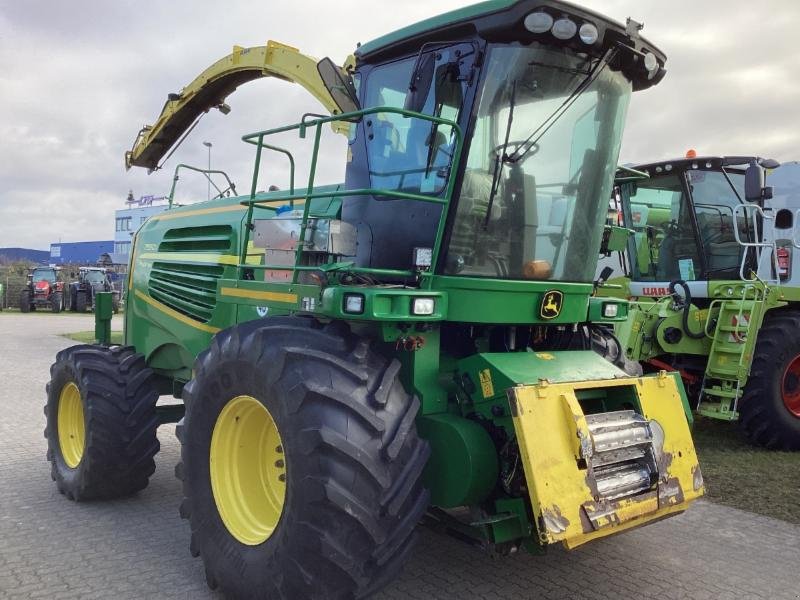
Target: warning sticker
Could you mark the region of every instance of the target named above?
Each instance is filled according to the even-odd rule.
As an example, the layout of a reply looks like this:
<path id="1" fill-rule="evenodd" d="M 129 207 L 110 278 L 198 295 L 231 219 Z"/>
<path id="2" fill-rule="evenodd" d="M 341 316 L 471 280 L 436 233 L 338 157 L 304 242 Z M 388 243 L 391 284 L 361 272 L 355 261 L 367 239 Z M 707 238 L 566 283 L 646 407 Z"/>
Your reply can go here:
<path id="1" fill-rule="evenodd" d="M 691 281 L 695 280 L 695 271 L 693 259 L 689 258 L 684 259 L 680 259 L 678 262 L 679 270 L 681 279 L 685 281 Z"/>
<path id="2" fill-rule="evenodd" d="M 494 391 L 491 373 L 490 369 L 484 369 L 479 372 L 479 379 L 483 396 L 485 398 L 489 398 L 495 396 Z"/>

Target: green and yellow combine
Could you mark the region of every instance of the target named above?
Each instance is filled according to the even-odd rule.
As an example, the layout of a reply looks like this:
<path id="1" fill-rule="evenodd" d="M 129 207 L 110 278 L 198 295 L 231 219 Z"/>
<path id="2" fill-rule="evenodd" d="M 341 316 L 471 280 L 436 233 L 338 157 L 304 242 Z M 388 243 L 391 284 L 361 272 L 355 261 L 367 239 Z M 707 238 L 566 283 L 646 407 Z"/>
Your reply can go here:
<path id="1" fill-rule="evenodd" d="M 630 232 L 618 255 L 624 274 L 599 289 L 600 295 L 630 298 L 628 321 L 615 325 L 622 352 L 629 360 L 641 362 L 648 371 L 668 369 L 682 374 L 696 412 L 710 418 L 739 422 L 742 432 L 752 443 L 774 449 L 800 450 L 800 273 L 793 262 L 799 245 L 796 220 L 800 213 L 796 164 L 779 165 L 776 161 L 752 156 L 698 156 L 691 150 L 685 158 L 637 165 L 619 170 L 615 197 L 620 226 Z"/>
<path id="2" fill-rule="evenodd" d="M 413 551 L 414 530 L 421 521 L 498 553 L 539 552 L 557 542 L 569 548 L 680 513 L 703 493 L 703 482 L 689 431 L 691 416 L 679 374 L 632 375 L 592 349 L 614 346 L 607 325 L 627 318 L 627 300 L 593 297 L 593 282 L 629 97 L 658 83 L 664 74 L 665 55 L 642 36 L 637 22 L 622 25 L 568 3 L 552 0 L 492 0 L 429 19 L 359 46 L 341 68 L 328 59 L 316 61 L 283 44 L 236 49 L 170 98 L 156 124 L 140 131 L 126 164 L 153 169 L 201 113 L 215 107 L 227 113 L 226 96 L 246 81 L 269 75 L 301 84 L 325 107 L 326 115 L 304 115 L 298 123 L 243 136 L 256 155 L 250 192 L 169 209 L 149 219 L 134 236 L 126 300 L 124 346 L 107 345 L 107 324 L 98 327 L 99 345 L 74 346 L 58 353 L 48 388 L 47 433 L 52 473 L 60 491 L 73 500 L 118 497 L 144 489 L 153 470 L 159 423 L 176 422 L 183 455 L 175 473 L 182 482 L 181 516 L 189 520 L 192 553 L 204 560 L 207 582 L 235 598 L 363 598 L 390 582 Z M 348 135 L 344 184 L 315 186 L 321 135 Z M 293 152 L 274 144 L 275 135 L 291 133 L 311 147 L 308 180 L 296 185 Z M 293 165 L 283 191 L 262 192 L 261 167 L 273 154 Z M 172 396 L 183 403 L 159 405 L 159 396 Z M 100 325 L 110 311 L 100 301 Z"/>

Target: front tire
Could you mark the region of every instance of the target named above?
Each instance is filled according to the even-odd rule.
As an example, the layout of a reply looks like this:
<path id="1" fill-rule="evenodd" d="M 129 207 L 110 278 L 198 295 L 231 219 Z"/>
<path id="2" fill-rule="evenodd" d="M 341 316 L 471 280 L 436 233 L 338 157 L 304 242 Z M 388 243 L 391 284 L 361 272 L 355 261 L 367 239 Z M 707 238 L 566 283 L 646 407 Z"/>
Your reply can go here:
<path id="1" fill-rule="evenodd" d="M 800 313 L 793 311 L 768 312 L 763 325 L 759 331 L 750 374 L 739 408 L 741 430 L 751 443 L 771 449 L 782 450 L 800 450 Z"/>
<path id="2" fill-rule="evenodd" d="M 20 310 L 22 313 L 26 313 L 30 312 L 31 308 L 31 303 L 30 294 L 28 290 L 23 290 L 20 294 Z"/>
<path id="3" fill-rule="evenodd" d="M 57 292 L 52 294 L 51 301 L 51 309 L 53 313 L 57 313 L 61 312 L 62 308 L 63 298 L 62 294 L 59 292 Z"/>
<path id="4" fill-rule="evenodd" d="M 60 492 L 72 500 L 106 499 L 127 496 L 145 488 L 156 467 L 153 458 L 160 448 L 156 433 L 158 423 L 155 408 L 158 397 L 152 370 L 147 367 L 143 356 L 134 352 L 131 347 L 78 345 L 60 351 L 51 369 L 51 381 L 47 384 L 46 425 L 45 434 L 48 444 L 47 458 L 51 463 L 51 474 Z"/>
<path id="5" fill-rule="evenodd" d="M 361 598 L 383 586 L 397 574 L 410 553 L 417 523 L 427 506 L 429 497 L 420 480 L 430 450 L 418 436 L 414 424 L 420 401 L 406 393 L 397 377 L 400 365 L 373 351 L 368 341 L 354 336 L 342 322 L 324 326 L 308 318 L 276 317 L 239 324 L 218 334 L 195 362 L 195 378 L 184 387 L 185 417 L 177 431 L 182 444 L 182 462 L 175 471 L 183 481 L 184 498 L 180 513 L 191 525 L 191 552 L 203 558 L 209 587 L 219 587 L 231 598 Z"/>
<path id="6" fill-rule="evenodd" d="M 86 292 L 79 290 L 76 294 L 76 311 L 82 313 L 86 312 L 87 306 L 87 296 Z"/>

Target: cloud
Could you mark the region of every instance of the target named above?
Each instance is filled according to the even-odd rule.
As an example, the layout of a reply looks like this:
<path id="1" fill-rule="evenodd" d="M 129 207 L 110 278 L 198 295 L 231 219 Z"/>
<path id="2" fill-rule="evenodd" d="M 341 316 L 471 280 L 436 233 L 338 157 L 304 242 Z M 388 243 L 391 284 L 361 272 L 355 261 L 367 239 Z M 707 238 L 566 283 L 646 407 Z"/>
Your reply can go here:
<path id="1" fill-rule="evenodd" d="M 214 61 L 230 52 L 232 45 L 263 45 L 269 38 L 293 45 L 315 56 L 341 61 L 359 43 L 419 20 L 464 5 L 458 0 L 406 1 L 399 11 L 396 3 L 372 1 L 266 3 L 175 0 L 161 3 L 90 0 L 68 2 L 0 2 L 0 246 L 47 248 L 50 242 L 113 238 L 113 209 L 121 208 L 130 188 L 136 196 L 169 192 L 173 167 L 180 162 L 205 165 L 209 156 L 201 141 L 212 141 L 212 166 L 229 170 L 241 191 L 249 190 L 254 150 L 239 140 L 244 133 L 296 121 L 302 113 L 318 111 L 320 107 L 298 87 L 277 81 L 260 81 L 245 86 L 229 98 L 232 114 L 208 113 L 162 171 L 149 175 L 139 169 L 125 172 L 122 159 L 140 127 L 155 120 L 169 92 L 177 91 Z M 583 0 L 584 5 L 622 21 L 627 14 L 645 23 L 644 34 L 667 53 L 669 73 L 661 85 L 633 96 L 621 160 L 635 162 L 682 155 L 690 146 L 705 154 L 762 154 L 789 161 L 800 146 L 800 84 L 796 78 L 800 55 L 792 36 L 800 18 L 800 3 L 781 2 L 764 6 L 740 1 Z M 319 182 L 335 182 L 344 175 L 344 139 L 331 136 L 324 148 Z M 265 162 L 259 182 L 287 187 L 289 170 L 279 156 Z M 184 201 L 206 197 L 205 181 L 188 175 L 181 178 L 178 195 Z M 300 167 L 297 179 L 302 180 L 308 173 Z"/>

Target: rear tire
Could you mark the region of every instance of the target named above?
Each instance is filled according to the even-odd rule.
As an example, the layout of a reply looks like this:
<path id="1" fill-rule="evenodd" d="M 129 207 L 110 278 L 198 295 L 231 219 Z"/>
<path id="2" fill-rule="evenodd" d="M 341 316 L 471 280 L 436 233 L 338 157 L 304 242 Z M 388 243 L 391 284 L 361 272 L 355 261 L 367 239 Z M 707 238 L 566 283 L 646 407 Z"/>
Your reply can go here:
<path id="1" fill-rule="evenodd" d="M 70 291 L 70 298 L 69 309 L 72 313 L 77 311 L 77 295 L 76 291 L 73 287 Z"/>
<path id="2" fill-rule="evenodd" d="M 739 406 L 740 424 L 743 434 L 753 444 L 776 450 L 800 450 L 800 415 L 793 414 L 787 394 L 800 386 L 800 381 L 787 379 L 787 375 L 790 365 L 800 357 L 800 313 L 793 311 L 768 312 L 758 335 L 750 375 Z"/>
<path id="3" fill-rule="evenodd" d="M 29 291 L 23 290 L 20 294 L 20 310 L 22 313 L 26 313 L 30 312 L 31 308 L 31 304 L 30 295 Z"/>
<path id="4" fill-rule="evenodd" d="M 129 347 L 79 345 L 60 351 L 51 369 L 51 381 L 47 384 L 46 425 L 45 434 L 48 444 L 47 458 L 51 463 L 51 474 L 60 492 L 72 500 L 106 499 L 127 496 L 145 488 L 155 468 L 154 457 L 160 448 L 156 433 L 158 422 L 155 408 L 158 397 L 152 370 L 146 366 L 144 357 Z M 73 406 L 60 406 L 66 401 Z"/>
<path id="5" fill-rule="evenodd" d="M 86 292 L 79 290 L 76 294 L 76 311 L 82 313 L 86 312 L 87 306 L 87 297 Z"/>
<path id="6" fill-rule="evenodd" d="M 430 449 L 417 435 L 414 421 L 420 401 L 406 393 L 398 379 L 400 364 L 379 354 L 341 322 L 323 327 L 311 318 L 275 317 L 243 323 L 220 332 L 195 363 L 195 378 L 184 387 L 185 417 L 178 427 L 183 457 L 175 472 L 184 484 L 180 515 L 189 520 L 192 533 L 190 551 L 203 558 L 208 585 L 236 598 L 306 599 L 362 597 L 374 592 L 396 576 L 410 554 L 417 524 L 427 506 L 429 495 L 420 482 Z M 246 454 L 259 464 L 265 452 L 272 452 L 277 430 L 281 454 L 270 455 L 286 485 L 266 483 L 271 499 L 279 489 L 280 507 L 269 532 L 244 541 L 220 514 L 226 507 L 225 492 L 233 499 L 250 496 L 211 482 L 218 459 L 229 460 L 236 452 L 216 454 L 212 443 L 222 423 L 231 423 L 230 409 L 244 397 L 252 408 L 231 431 L 245 432 L 257 419 L 249 415 L 266 411 L 275 429 L 263 429 L 273 442 L 263 451 Z M 234 469 L 251 470 L 254 462 L 235 458 Z M 258 495 L 252 497 L 253 506 L 261 506 Z"/>
<path id="7" fill-rule="evenodd" d="M 51 302 L 51 309 L 53 313 L 59 313 L 63 308 L 62 304 L 63 302 L 63 297 L 60 292 L 52 293 Z"/>

